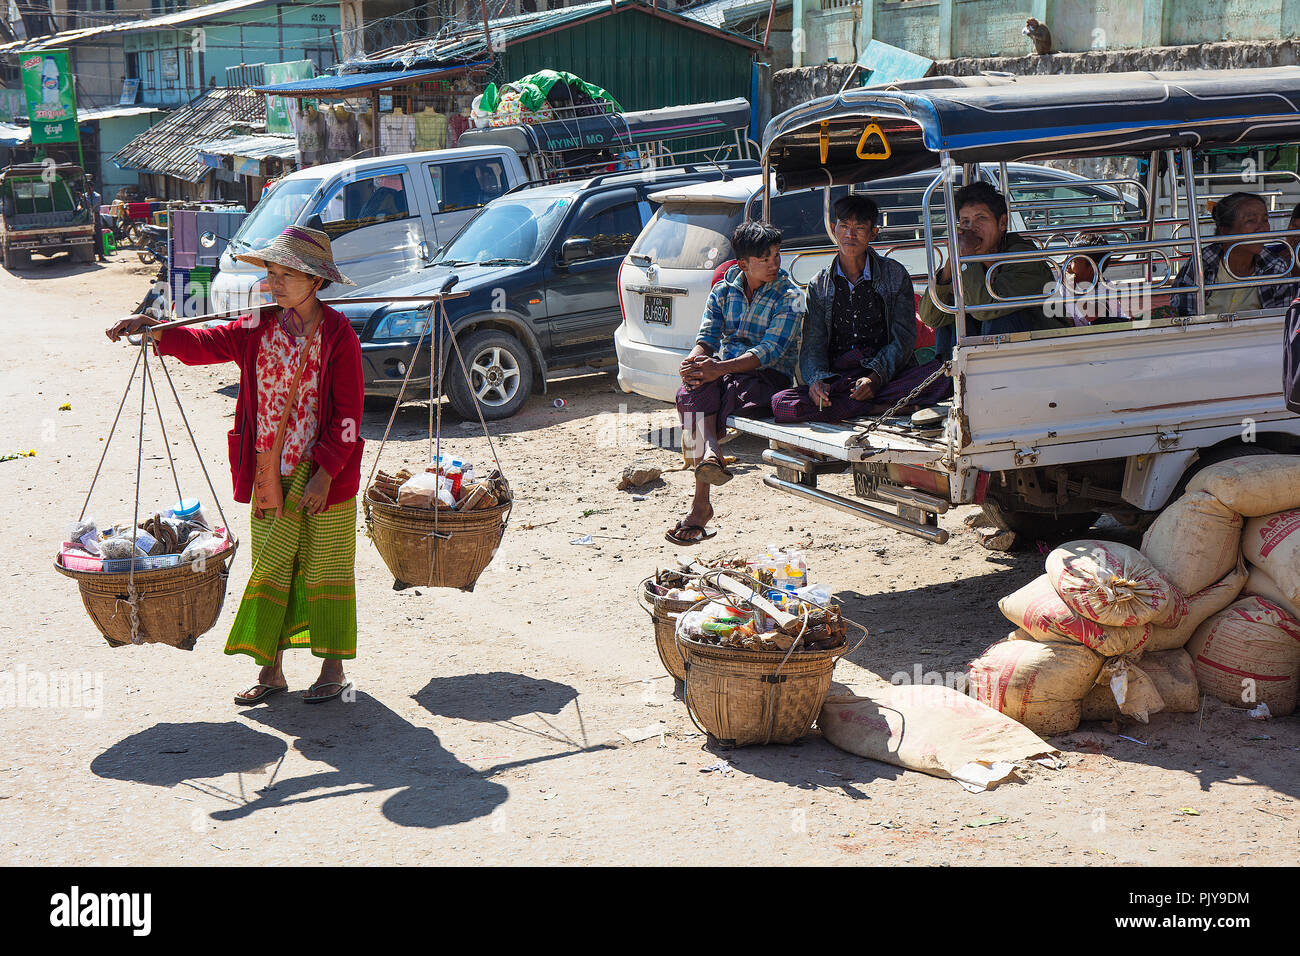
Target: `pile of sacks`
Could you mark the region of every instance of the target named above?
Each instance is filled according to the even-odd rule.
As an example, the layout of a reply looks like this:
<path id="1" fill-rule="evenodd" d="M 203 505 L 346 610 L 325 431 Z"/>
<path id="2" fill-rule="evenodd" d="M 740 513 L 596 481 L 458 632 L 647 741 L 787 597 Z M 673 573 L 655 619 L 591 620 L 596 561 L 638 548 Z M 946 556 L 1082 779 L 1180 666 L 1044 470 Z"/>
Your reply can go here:
<path id="1" fill-rule="evenodd" d="M 1123 714 L 1144 722 L 1154 711 L 1194 712 L 1202 690 L 1231 705 L 1282 717 L 1295 709 L 1300 675 L 1300 456 L 1251 456 L 1206 467 L 1192 478 L 1184 495 L 1165 509 L 1144 537 L 1141 551 L 1113 542 L 1087 540 L 1068 543 L 1048 554 L 1045 574 L 999 602 L 999 608 L 1018 628 L 969 665 L 971 694 L 1042 736 L 1069 732 L 1082 720 L 1111 720 Z"/>

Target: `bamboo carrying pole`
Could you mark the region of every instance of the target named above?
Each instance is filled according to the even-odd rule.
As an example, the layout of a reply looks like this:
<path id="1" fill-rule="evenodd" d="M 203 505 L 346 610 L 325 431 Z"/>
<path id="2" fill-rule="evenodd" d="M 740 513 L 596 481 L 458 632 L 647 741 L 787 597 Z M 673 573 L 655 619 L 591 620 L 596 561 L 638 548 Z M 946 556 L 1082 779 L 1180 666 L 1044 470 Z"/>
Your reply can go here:
<path id="1" fill-rule="evenodd" d="M 373 303 L 388 302 L 412 302 L 429 303 L 430 307 L 440 301 L 462 298 L 469 295 L 468 291 L 455 293 L 424 295 L 351 297 L 319 300 L 322 305 Z M 229 313 L 211 313 L 182 320 L 163 322 L 158 327 L 169 329 L 192 325 L 207 321 L 235 319 Z M 268 310 L 274 306 L 267 306 Z"/>

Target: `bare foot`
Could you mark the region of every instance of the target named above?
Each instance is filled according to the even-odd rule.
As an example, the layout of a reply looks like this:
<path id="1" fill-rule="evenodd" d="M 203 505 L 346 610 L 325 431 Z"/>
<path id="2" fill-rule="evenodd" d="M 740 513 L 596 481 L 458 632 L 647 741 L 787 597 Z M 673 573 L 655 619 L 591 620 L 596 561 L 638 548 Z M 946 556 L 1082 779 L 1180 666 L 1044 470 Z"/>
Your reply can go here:
<path id="1" fill-rule="evenodd" d="M 326 659 L 322 664 L 321 672 L 317 680 L 304 696 L 308 699 L 331 696 L 338 692 L 340 686 L 346 681 L 342 661 L 330 659 Z"/>
<path id="2" fill-rule="evenodd" d="M 265 666 L 259 671 L 258 684 L 274 687 L 287 687 L 287 683 L 279 663 Z M 264 691 L 260 688 L 254 687 L 235 695 L 242 700 L 254 700 Z"/>

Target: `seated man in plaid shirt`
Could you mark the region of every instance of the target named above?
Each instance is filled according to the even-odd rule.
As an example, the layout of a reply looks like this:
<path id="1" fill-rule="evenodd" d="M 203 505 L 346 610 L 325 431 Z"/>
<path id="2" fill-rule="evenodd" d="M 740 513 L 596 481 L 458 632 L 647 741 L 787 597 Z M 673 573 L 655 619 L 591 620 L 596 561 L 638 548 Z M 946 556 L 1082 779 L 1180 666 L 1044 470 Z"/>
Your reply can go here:
<path id="1" fill-rule="evenodd" d="M 804 305 L 802 293 L 780 266 L 781 231 L 766 223 L 745 222 L 735 228 L 730 239 L 737 262 L 713 288 L 707 302 L 696 345 L 679 369 L 683 383 L 675 401 L 682 418 L 685 450 L 697 463 L 695 494 L 690 513 L 665 535 L 672 544 L 692 545 L 716 535 L 704 529 L 713 516 L 709 486 L 723 484 L 732 478 L 719 453 L 719 438 L 730 415 L 770 418 L 772 396 L 791 385 L 799 347 L 800 323 Z"/>
<path id="2" fill-rule="evenodd" d="M 1284 242 L 1271 244 L 1262 240 L 1241 243 L 1219 242 L 1203 246 L 1202 267 L 1205 284 L 1243 280 L 1268 276 L 1291 277 L 1292 257 Z M 1227 238 L 1271 231 L 1268 206 L 1259 195 L 1245 192 L 1233 192 L 1212 206 L 1211 212 L 1215 225 L 1215 235 Z M 1207 314 L 1287 308 L 1296 294 L 1295 282 L 1272 285 L 1216 290 L 1206 295 L 1205 306 Z M 1195 291 L 1172 294 L 1170 303 L 1178 316 L 1191 316 L 1197 312 Z M 1189 258 L 1174 280 L 1174 287 L 1192 286 L 1195 281 L 1194 262 Z"/>

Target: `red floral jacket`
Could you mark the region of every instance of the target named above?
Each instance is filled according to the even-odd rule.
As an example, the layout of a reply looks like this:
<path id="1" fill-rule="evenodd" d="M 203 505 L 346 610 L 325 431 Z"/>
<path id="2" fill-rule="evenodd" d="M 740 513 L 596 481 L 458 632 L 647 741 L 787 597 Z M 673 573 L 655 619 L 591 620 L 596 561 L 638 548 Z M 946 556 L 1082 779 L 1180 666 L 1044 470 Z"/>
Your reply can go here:
<path id="1" fill-rule="evenodd" d="M 323 305 L 321 334 L 320 429 L 311 457 L 333 477 L 326 506 L 352 499 L 358 492 L 364 441 L 360 434 L 364 398 L 361 347 L 357 336 L 341 312 Z M 236 363 L 241 371 L 235 423 L 227 437 L 235 501 L 250 503 L 256 463 L 255 449 L 257 405 L 256 360 L 264 333 L 276 319 L 275 310 L 264 310 L 260 317 L 244 316 L 214 328 L 181 327 L 165 331 L 166 325 L 155 328 L 158 354 L 177 358 L 186 365 Z"/>

